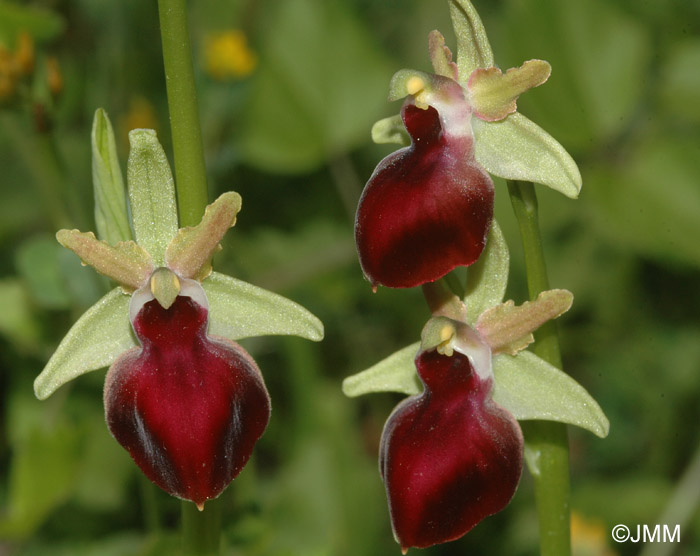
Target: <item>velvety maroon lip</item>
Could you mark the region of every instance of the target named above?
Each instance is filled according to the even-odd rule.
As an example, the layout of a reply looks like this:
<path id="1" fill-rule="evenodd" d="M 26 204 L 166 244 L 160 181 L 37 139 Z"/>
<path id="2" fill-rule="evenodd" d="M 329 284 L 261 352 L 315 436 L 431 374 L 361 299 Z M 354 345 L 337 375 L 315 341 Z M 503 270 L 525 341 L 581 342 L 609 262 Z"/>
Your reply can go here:
<path id="1" fill-rule="evenodd" d="M 437 280 L 458 266 L 467 266 L 475 262 L 483 250 L 493 215 L 494 189 L 490 177 L 474 160 L 473 139 L 469 136 L 450 136 L 444 132 L 438 111 L 432 107 L 423 110 L 408 102 L 402 109 L 402 118 L 412 139 L 411 145 L 388 156 L 380 162 L 365 187 L 360 200 L 356 216 L 355 233 L 358 254 L 364 274 L 372 284 L 399 288 L 412 287 Z"/>
<path id="2" fill-rule="evenodd" d="M 479 378 L 466 356 L 456 352 L 450 357 L 432 351 L 420 353 L 416 359 L 418 373 L 425 386 L 424 393 L 409 398 L 397 407 L 385 425 L 380 450 L 380 471 L 385 484 L 394 532 L 404 551 L 411 547 L 423 548 L 457 539 L 465 534 L 486 517 L 502 510 L 511 500 L 519 482 L 523 460 L 523 437 L 517 421 L 505 410 L 491 400 L 493 378 Z"/>
<path id="3" fill-rule="evenodd" d="M 208 310 L 188 297 L 178 296 L 170 309 L 163 309 L 155 299 L 145 303 L 132 323 L 142 345 L 123 354 L 111 367 L 106 379 L 104 396 L 106 419 L 110 431 L 148 477 L 169 494 L 194 502 L 201 508 L 205 501 L 217 497 L 244 467 L 269 421 L 270 401 L 260 372 L 254 361 L 239 345 L 227 340 L 207 337 L 206 332 Z"/>

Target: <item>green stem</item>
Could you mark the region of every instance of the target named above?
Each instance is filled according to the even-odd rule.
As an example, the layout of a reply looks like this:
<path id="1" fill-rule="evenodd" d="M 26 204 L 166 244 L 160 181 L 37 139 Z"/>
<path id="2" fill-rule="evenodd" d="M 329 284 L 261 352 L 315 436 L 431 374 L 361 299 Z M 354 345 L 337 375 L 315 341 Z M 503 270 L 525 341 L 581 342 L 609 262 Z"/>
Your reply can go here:
<path id="1" fill-rule="evenodd" d="M 181 501 L 183 556 L 219 556 L 221 549 L 221 531 L 223 496 L 206 503 L 203 510 L 199 511 L 194 503 L 185 500 Z"/>
<path id="2" fill-rule="evenodd" d="M 158 4 L 164 64 L 174 156 L 175 177 L 180 227 L 193 226 L 199 223 L 207 204 L 208 197 L 203 146 L 196 92 L 187 18 L 186 0 L 158 0 Z M 222 500 L 208 501 L 205 508 L 201 513 L 192 502 L 182 501 L 182 530 L 183 552 L 186 556 L 216 556 L 220 555 L 222 510 Z"/>
<path id="3" fill-rule="evenodd" d="M 570 494 L 568 433 L 565 425 L 549 421 L 528 421 L 521 423 L 526 443 L 526 456 L 529 468 L 534 478 L 535 492 L 539 523 L 541 556 L 567 556 L 571 553 L 569 500 Z M 535 299 L 540 292 L 550 289 L 539 226 L 537 200 L 533 184 L 525 182 L 509 182 L 508 186 L 513 209 L 519 224 L 523 246 L 530 299 Z M 562 366 L 556 322 L 550 320 L 536 332 L 533 352 L 546 361 L 558 368 Z"/>
<path id="4" fill-rule="evenodd" d="M 164 64 L 170 117 L 180 226 L 193 226 L 199 223 L 207 203 L 207 183 L 201 130 L 196 93 L 187 19 L 186 0 L 158 0 Z"/>

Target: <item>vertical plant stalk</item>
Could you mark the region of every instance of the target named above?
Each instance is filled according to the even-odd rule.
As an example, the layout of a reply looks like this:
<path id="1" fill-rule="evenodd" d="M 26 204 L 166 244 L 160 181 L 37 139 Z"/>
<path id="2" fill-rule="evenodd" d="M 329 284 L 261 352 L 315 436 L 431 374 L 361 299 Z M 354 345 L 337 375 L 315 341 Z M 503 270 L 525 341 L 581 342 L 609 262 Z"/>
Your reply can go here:
<path id="1" fill-rule="evenodd" d="M 548 421 L 527 421 L 521 423 L 526 443 L 526 459 L 534 479 L 540 538 L 541 556 L 569 556 L 571 552 L 569 499 L 570 495 L 568 435 L 566 425 Z M 508 185 L 512 206 L 519 224 L 524 253 L 529 294 L 531 301 L 541 292 L 550 288 L 539 226 L 537 200 L 533 184 L 528 182 L 509 181 Z M 554 366 L 561 368 L 562 364 L 556 322 L 550 320 L 535 333 L 534 353 Z"/>
<path id="2" fill-rule="evenodd" d="M 202 137 L 195 86 L 193 65 L 187 20 L 186 0 L 158 0 L 162 45 L 173 147 L 176 185 L 180 226 L 194 226 L 199 223 L 207 203 L 207 186 Z"/>
<path id="3" fill-rule="evenodd" d="M 158 6 L 170 120 L 174 155 L 175 181 L 178 203 L 179 223 L 181 227 L 198 225 L 208 200 L 205 163 L 189 35 L 186 0 L 158 0 Z M 185 556 L 216 556 L 220 555 L 222 510 L 221 499 L 208 502 L 201 513 L 192 502 L 182 501 L 182 534 L 183 552 Z"/>
<path id="4" fill-rule="evenodd" d="M 225 499 L 221 496 L 216 499 L 207 501 L 204 510 L 200 512 L 194 503 L 187 501 L 182 501 L 181 510 L 182 526 L 183 556 L 219 556 L 221 552 L 221 539 L 222 507 Z"/>

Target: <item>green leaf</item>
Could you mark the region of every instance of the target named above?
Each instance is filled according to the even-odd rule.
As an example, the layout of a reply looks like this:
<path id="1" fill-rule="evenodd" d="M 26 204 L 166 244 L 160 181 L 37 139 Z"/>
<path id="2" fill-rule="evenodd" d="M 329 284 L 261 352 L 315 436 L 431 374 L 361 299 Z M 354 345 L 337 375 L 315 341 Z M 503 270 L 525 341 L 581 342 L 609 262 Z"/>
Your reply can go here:
<path id="1" fill-rule="evenodd" d="M 273 2 L 266 12 L 260 55 L 260 64 L 251 82 L 251 90 L 239 141 L 246 161 L 261 168 L 277 172 L 303 172 L 318 167 L 325 159 L 346 151 L 366 140 L 367 130 L 381 115 L 386 106 L 383 91 L 391 75 L 391 69 L 385 56 L 373 38 L 349 9 L 347 3 L 334 0 L 297 0 L 293 2 Z"/>
<path id="2" fill-rule="evenodd" d="M 18 280 L 5 279 L 0 281 L 0 319 L 0 333 L 18 346 L 27 347 L 36 345 L 39 341 L 40 336 L 38 324 L 32 314 L 32 305 L 23 284 Z"/>
<path id="3" fill-rule="evenodd" d="M 403 146 L 407 146 L 411 144 L 411 140 L 401 118 L 400 114 L 395 115 L 378 121 L 372 126 L 371 135 L 373 142 L 380 144 L 394 143 Z"/>
<path id="4" fill-rule="evenodd" d="M 493 357 L 493 366 L 495 378 L 494 401 L 510 412 L 519 420 L 549 420 L 574 425 L 585 429 L 602 438 L 608 435 L 609 421 L 598 404 L 585 389 L 565 373 L 528 351 L 524 351 L 515 356 L 503 354 Z"/>
<path id="5" fill-rule="evenodd" d="M 16 261 L 18 270 L 29 290 L 33 300 L 42 307 L 50 309 L 64 309 L 70 306 L 71 300 L 60 265 L 59 253 L 63 250 L 53 237 L 42 235 L 23 242 L 17 250 Z"/>
<path id="6" fill-rule="evenodd" d="M 16 35 L 19 31 L 26 31 L 36 40 L 43 41 L 52 39 L 59 35 L 65 28 L 65 22 L 60 16 L 53 12 L 35 7 L 22 5 L 12 2 L 0 1 L 0 37 L 9 45 L 13 45 Z"/>
<path id="7" fill-rule="evenodd" d="M 131 148 L 128 160 L 127 171 L 129 198 L 135 237 L 138 244 L 145 248 L 152 257 L 156 266 L 163 266 L 166 247 L 177 233 L 178 223 L 174 184 L 170 166 L 164 151 L 157 138 L 155 130 L 134 129 L 129 134 Z"/>
<path id="8" fill-rule="evenodd" d="M 700 237 L 700 189 L 697 184 L 700 173 L 700 159 L 697 155 L 698 136 L 690 134 L 684 136 L 670 130 L 667 134 L 657 132 L 652 134 L 627 154 L 624 163 L 612 169 L 602 169 L 591 174 L 590 182 L 591 187 L 586 201 L 593 210 L 599 229 L 616 244 L 660 261 L 689 264 L 700 267 L 700 249 L 697 242 Z"/>
<path id="9" fill-rule="evenodd" d="M 478 317 L 486 310 L 502 302 L 504 297 L 508 281 L 510 255 L 505 238 L 495 218 L 492 223 L 485 249 L 478 261 L 468 268 L 464 301 L 467 309 L 467 321 L 471 324 L 476 323 Z"/>
<path id="10" fill-rule="evenodd" d="M 581 175 L 575 162 L 563 147 L 544 130 L 518 112 L 509 115 L 505 120 L 494 122 L 487 122 L 474 118 L 472 122 L 475 140 L 475 158 L 490 173 L 505 179 L 528 181 L 543 184 L 571 198 L 577 198 L 582 184 Z"/>
<path id="11" fill-rule="evenodd" d="M 131 348 L 138 346 L 129 321 L 129 310 L 130 296 L 123 294 L 120 288 L 114 288 L 81 316 L 61 342 L 43 370 L 34 383 L 35 394 L 40 399 L 46 399 L 62 385 L 87 372 L 108 366 L 121 354 Z"/>
<path id="12" fill-rule="evenodd" d="M 116 149 L 114 134 L 111 123 L 105 111 L 101 108 L 95 111 L 91 136 L 92 152 L 92 171 L 95 202 L 95 218 L 98 238 L 114 245 L 119 242 L 133 239 L 129 223 L 125 189 Z"/>
<path id="13" fill-rule="evenodd" d="M 49 513 L 63 502 L 69 495 L 78 475 L 78 434 L 74 427 L 51 424 L 33 428 L 26 438 L 13 447 L 13 456 L 10 467 L 9 478 L 8 508 L 0 520 L 0 538 L 17 540 L 31 537 Z"/>
<path id="14" fill-rule="evenodd" d="M 417 374 L 414 361 L 420 347 L 420 342 L 416 342 L 394 353 L 366 370 L 346 378 L 343 382 L 342 388 L 345 395 L 349 397 L 356 397 L 364 394 L 378 392 L 397 392 L 409 395 L 417 394 L 423 390 L 422 384 Z"/>
<path id="15" fill-rule="evenodd" d="M 277 294 L 225 275 L 214 272 L 202 284 L 210 304 L 209 325 L 209 334 L 222 336 L 235 341 L 247 337 L 270 335 L 294 335 L 315 341 L 320 341 L 324 334 L 323 325 L 319 319 L 298 304 Z"/>
<path id="16" fill-rule="evenodd" d="M 469 0 L 449 0 L 449 6 L 454 30 L 457 37 L 457 64 L 460 81 L 465 84 L 472 72 L 478 68 L 488 68 L 494 66 L 493 54 L 482 22 L 476 10 Z"/>

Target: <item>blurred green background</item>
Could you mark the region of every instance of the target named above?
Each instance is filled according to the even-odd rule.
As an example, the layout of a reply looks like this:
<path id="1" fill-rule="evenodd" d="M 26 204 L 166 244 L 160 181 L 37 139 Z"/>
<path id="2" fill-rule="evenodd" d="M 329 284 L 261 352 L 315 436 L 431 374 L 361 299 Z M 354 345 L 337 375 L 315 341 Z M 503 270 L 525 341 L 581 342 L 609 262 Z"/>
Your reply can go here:
<path id="1" fill-rule="evenodd" d="M 400 397 L 386 394 L 348 400 L 340 392 L 341 380 L 417 339 L 428 313 L 419 291 L 370 290 L 355 259 L 353 235 L 354 209 L 365 180 L 390 147 L 370 143 L 370 124 L 400 108 L 385 101 L 391 74 L 402 67 L 428 70 L 427 32 L 438 27 L 454 47 L 446 2 L 439 0 L 192 0 L 191 25 L 211 198 L 230 188 L 241 193 L 245 205 L 217 260 L 219 270 L 297 300 L 324 320 L 327 338 L 321 345 L 289 338 L 262 338 L 244 342 L 264 373 L 273 401 L 272 421 L 251 462 L 224 494 L 226 554 L 270 556 L 381 556 L 400 553 L 392 538 L 376 457 L 382 424 Z M 700 402 L 700 2 L 696 0 L 476 0 L 500 67 L 509 68 L 534 57 L 548 60 L 554 68 L 548 83 L 522 97 L 518 109 L 553 134 L 579 162 L 585 184 L 578 202 L 538 188 L 551 284 L 575 292 L 574 308 L 560 320 L 565 369 L 591 391 L 611 419 L 611 433 L 605 441 L 578 430 L 571 431 L 573 533 L 576 556 L 700 555 Z M 180 504 L 148 483 L 105 429 L 102 405 L 103 370 L 81 377 L 42 403 L 33 397 L 32 381 L 76 317 L 103 293 L 108 285 L 52 239 L 57 227 L 93 229 L 89 133 L 94 109 L 104 106 L 114 123 L 123 163 L 127 155 L 127 130 L 154 126 L 169 153 L 169 132 L 155 0 L 1 0 L 0 9 L 0 253 L 0 555 L 150 555 L 175 553 Z M 425 555 L 488 554 L 523 556 L 537 554 L 536 522 L 531 481 L 526 472 L 512 505 L 456 542 L 426 550 Z M 526 296 L 519 239 L 504 183 L 497 183 L 497 216 L 512 248 L 510 296 L 520 303 Z M 612 543 L 609 531 L 617 524 L 681 524 L 680 544 Z M 32 34 L 37 45 L 34 71 L 12 82 L 9 95 L 2 92 L 7 53 L 15 53 L 20 29 Z"/>

